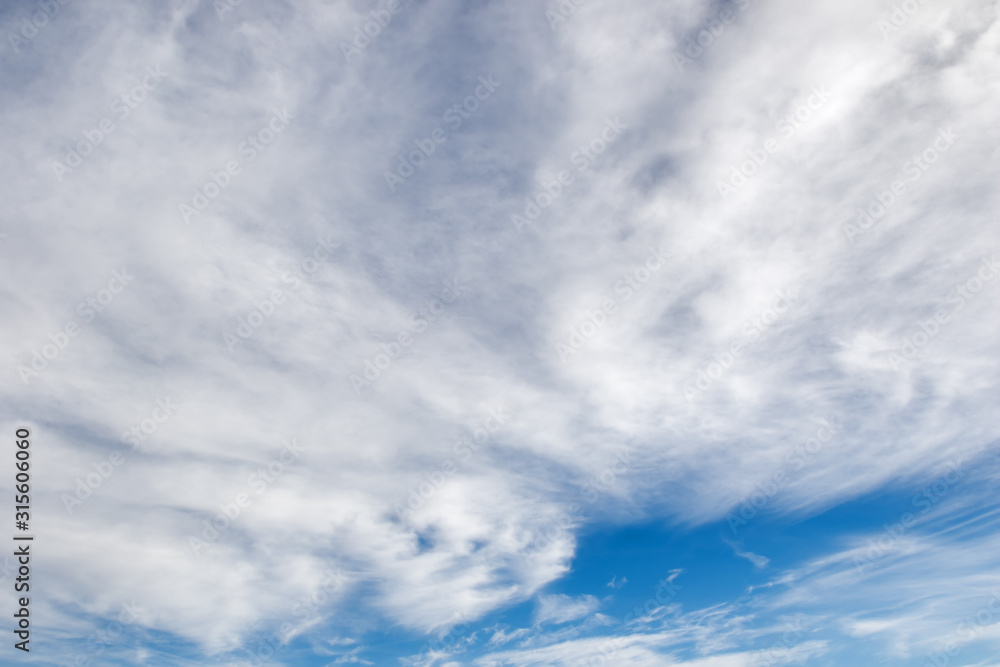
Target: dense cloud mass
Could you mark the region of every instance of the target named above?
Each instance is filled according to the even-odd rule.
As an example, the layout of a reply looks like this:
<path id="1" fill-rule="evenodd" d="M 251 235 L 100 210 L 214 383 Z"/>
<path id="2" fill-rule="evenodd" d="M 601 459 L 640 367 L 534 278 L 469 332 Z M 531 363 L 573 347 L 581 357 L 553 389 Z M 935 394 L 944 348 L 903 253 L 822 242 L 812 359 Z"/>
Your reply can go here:
<path id="1" fill-rule="evenodd" d="M 37 664 L 234 665 L 240 664 L 569 665 L 991 665 L 1000 647 L 1000 555 L 997 527 L 1000 250 L 998 230 L 1000 31 L 995 0 L 657 1 L 196 0 L 144 3 L 15 2 L 3 6 L 3 225 L 3 432 L 32 431 L 32 661 Z M 591 535 L 641 526 L 688 541 L 708 530 L 722 555 L 748 573 L 724 591 L 667 559 L 640 585 L 641 548 L 619 541 L 592 583 L 583 564 Z M 816 536 L 810 550 L 762 537 L 767 527 Z M 14 560 L 8 556 L 0 576 L 13 609 Z M 4 462 L 3 497 L 14 496 L 13 465 Z M 5 645 L 5 661 L 29 656 Z"/>

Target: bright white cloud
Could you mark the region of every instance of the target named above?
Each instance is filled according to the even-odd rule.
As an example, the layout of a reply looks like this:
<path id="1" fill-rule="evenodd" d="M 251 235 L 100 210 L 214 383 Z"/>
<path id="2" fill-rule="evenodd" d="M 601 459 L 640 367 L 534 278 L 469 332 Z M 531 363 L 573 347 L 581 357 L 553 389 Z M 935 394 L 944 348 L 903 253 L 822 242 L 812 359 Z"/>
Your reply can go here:
<path id="1" fill-rule="evenodd" d="M 680 68 L 677 57 L 723 7 L 705 2 L 583 4 L 552 29 L 544 5 L 405 1 L 368 44 L 344 51 L 381 7 L 315 2 L 232 5 L 185 1 L 162 6 L 69 4 L 5 56 L 2 258 L 5 350 L 3 428 L 29 424 L 37 440 L 34 507 L 49 545 L 36 559 L 46 585 L 36 604 L 53 637 L 83 636 L 135 599 L 145 610 L 140 627 L 194 647 L 198 659 L 228 661 L 260 631 L 302 636 L 329 622 L 347 635 L 382 626 L 435 634 L 531 599 L 570 570 L 581 525 L 656 518 L 688 526 L 719 520 L 761 492 L 772 515 L 801 516 L 936 474 L 948 460 L 986 461 L 1000 436 L 994 405 L 1000 370 L 996 225 L 998 28 L 995 2 L 930 2 L 889 30 L 891 7 L 856 0 L 799 5 L 783 0 L 733 3 L 733 22 Z M 980 534 L 974 551 L 907 534 L 883 562 L 878 594 L 904 605 L 911 577 L 954 555 L 954 594 L 938 621 L 968 608 L 996 545 Z M 793 608 L 847 580 L 861 544 L 785 573 L 797 587 L 775 598 Z M 898 654 L 927 647 L 926 606 L 912 616 L 844 617 L 847 635 L 886 637 Z M 601 639 L 574 637 L 555 647 L 498 653 L 516 664 L 556 664 L 600 652 Z M 597 599 L 538 596 L 537 623 L 566 624 L 595 614 Z M 618 660 L 659 665 L 676 635 L 622 636 Z M 441 127 L 447 135 L 393 191 L 385 180 Z M 735 664 L 749 655 L 727 639 L 691 665 Z M 17 33 L 35 6 L 10 6 L 0 14 L 6 32 Z M 803 456 L 822 419 L 844 424 L 831 441 Z M 822 653 L 826 644 L 809 639 L 789 661 Z M 294 439 L 304 451 L 281 463 L 282 443 Z M 770 572 L 769 558 L 739 549 L 738 554 Z M 195 553 L 191 536 L 215 543 L 211 553 Z M 155 409 L 168 398 L 178 409 L 161 421 Z M 362 650 L 335 659 L 369 660 Z"/>

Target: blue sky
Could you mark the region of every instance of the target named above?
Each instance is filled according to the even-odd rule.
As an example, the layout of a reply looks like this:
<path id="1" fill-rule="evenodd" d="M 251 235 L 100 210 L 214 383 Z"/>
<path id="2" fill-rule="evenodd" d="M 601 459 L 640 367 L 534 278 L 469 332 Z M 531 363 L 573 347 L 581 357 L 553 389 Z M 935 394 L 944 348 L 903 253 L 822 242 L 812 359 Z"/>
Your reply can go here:
<path id="1" fill-rule="evenodd" d="M 433 2 L 416 0 L 184 1 L 103 4 L 4 3 L 0 255 L 6 372 L 0 382 L 2 428 L 32 430 L 34 543 L 31 654 L 5 646 L 2 662 L 47 665 L 393 665 L 412 667 L 583 665 L 1000 667 L 999 421 L 996 408 L 1000 383 L 997 101 L 1000 76 L 998 3 L 979 0 L 652 2 Z M 11 558 L 0 560 L 0 579 L 13 605 Z"/>

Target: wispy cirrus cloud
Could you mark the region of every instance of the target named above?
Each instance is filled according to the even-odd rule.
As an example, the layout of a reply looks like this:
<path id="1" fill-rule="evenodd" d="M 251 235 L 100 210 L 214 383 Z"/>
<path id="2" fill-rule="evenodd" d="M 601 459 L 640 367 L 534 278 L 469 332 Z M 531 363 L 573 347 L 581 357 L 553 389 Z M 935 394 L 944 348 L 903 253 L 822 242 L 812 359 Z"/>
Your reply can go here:
<path id="1" fill-rule="evenodd" d="M 958 484 L 916 522 L 875 550 L 846 525 L 829 529 L 845 541 L 824 555 L 796 553 L 794 562 L 753 542 L 753 527 L 803 520 L 860 499 L 935 480 L 950 460 L 985 468 L 1000 436 L 993 399 L 998 382 L 996 283 L 978 274 L 1000 249 L 996 227 L 998 27 L 995 2 L 930 2 L 895 23 L 889 7 L 854 0 L 798 6 L 786 1 L 528 4 L 440 2 L 341 4 L 318 1 L 286 3 L 63 4 L 30 30 L 38 5 L 15 3 L 0 10 L 6 40 L 1 174 L 6 190 L 1 250 L 7 371 L 0 385 L 4 428 L 28 424 L 41 440 L 33 501 L 55 550 L 38 556 L 46 584 L 34 598 L 53 661 L 74 659 L 88 635 L 135 598 L 150 611 L 107 651 L 109 660 L 229 665 L 258 649 L 254 632 L 277 633 L 335 570 L 346 582 L 315 607 L 281 653 L 289 665 L 323 649 L 330 635 L 353 641 L 330 660 L 508 660 L 513 664 L 557 664 L 604 654 L 631 664 L 726 664 L 817 659 L 869 641 L 890 657 L 931 654 L 962 619 L 977 612 L 993 561 L 992 518 L 968 504 L 984 500 Z M 611 604 L 635 590 L 637 558 L 624 557 L 601 571 L 597 589 L 553 593 L 549 585 L 573 577 L 588 530 L 653 521 L 688 531 L 721 521 L 776 478 L 787 473 L 741 535 L 736 557 L 758 566 L 748 599 L 669 598 L 639 631 L 613 635 Z M 268 489 L 233 521 L 211 554 L 194 555 L 188 541 L 238 498 L 256 474 Z M 123 432 L 148 438 L 69 515 L 63 499 L 124 444 Z M 498 404 L 512 416 L 471 455 L 464 448 Z M 300 461 L 272 474 L 267 468 L 288 438 L 304 447 Z M 163 396 L 183 406 L 150 433 L 142 427 Z M 448 479 L 404 514 L 396 509 L 439 472 Z M 135 279 L 107 305 L 100 296 L 123 265 Z M 885 210 L 861 236 L 844 233 L 875 201 Z M 104 308 L 72 337 L 67 328 L 90 298 Z M 785 618 L 799 614 L 818 621 L 782 645 Z M 842 416 L 834 439 L 801 452 L 832 415 Z M 995 646 L 986 629 L 963 647 L 963 657 Z M 462 295 L 439 308 L 443 284 L 458 277 Z M 631 582 L 623 589 L 603 587 L 612 571 Z M 928 154 L 949 127 L 956 141 Z"/>

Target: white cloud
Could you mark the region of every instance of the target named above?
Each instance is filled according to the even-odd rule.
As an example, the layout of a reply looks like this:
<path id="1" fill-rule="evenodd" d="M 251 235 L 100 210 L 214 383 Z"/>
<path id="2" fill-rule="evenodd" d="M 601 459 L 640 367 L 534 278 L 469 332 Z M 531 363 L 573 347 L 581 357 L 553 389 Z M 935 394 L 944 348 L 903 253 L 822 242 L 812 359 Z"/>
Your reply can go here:
<path id="1" fill-rule="evenodd" d="M 539 624 L 546 623 L 561 624 L 587 617 L 595 613 L 600 606 L 600 602 L 595 596 L 585 595 L 576 597 L 560 594 L 547 594 L 538 596 L 538 607 L 535 613 L 535 622 Z"/>
<path id="2" fill-rule="evenodd" d="M 342 567 L 349 583 L 318 605 L 316 615 L 343 635 L 389 624 L 428 634 L 526 600 L 569 571 L 580 524 L 666 518 L 686 526 L 719 519 L 773 475 L 788 451 L 811 438 L 819 419 L 841 416 L 846 429 L 770 500 L 768 512 L 800 515 L 929 475 L 948 458 L 986 456 L 997 443 L 998 321 L 993 280 L 959 309 L 950 300 L 999 246 L 995 231 L 997 28 L 994 7 L 965 0 L 926 7 L 884 40 L 876 25 L 884 9 L 858 0 L 812 4 L 806 13 L 780 0 L 753 2 L 695 62 L 679 72 L 672 57 L 713 12 L 709 2 L 586 4 L 553 32 L 541 6 L 408 2 L 353 63 L 339 49 L 371 10 L 320 1 L 238 6 L 221 21 L 210 4 L 67 6 L 3 68 L 5 149 L 0 175 L 7 187 L 0 298 L 5 306 L 2 427 L 29 424 L 37 441 L 33 504 L 55 549 L 38 555 L 47 577 L 38 612 L 55 626 L 78 629 L 135 598 L 150 610 L 142 624 L 226 661 L 252 629 L 297 620 L 293 602 L 318 590 L 327 569 Z M 503 84 L 396 192 L 388 192 L 383 174 L 490 73 Z M 230 526 L 212 556 L 197 556 L 187 544 L 240 493 L 255 494 L 248 480 L 292 437 L 306 449 Z M 944 127 L 960 137 L 853 246 L 843 230 Z M 832 94 L 734 194 L 722 200 L 715 185 L 771 138 L 819 85 Z M 136 278 L 25 383 L 18 369 L 85 317 L 77 308 L 124 266 Z M 148 451 L 130 452 L 120 438 L 165 396 L 181 407 L 150 436 Z M 945 307 L 952 317 L 901 371 L 888 366 L 888 354 Z M 574 182 L 519 235 L 510 219 L 563 169 Z M 128 456 L 71 516 L 62 501 L 117 448 Z M 413 339 L 360 397 L 349 380 L 402 333 Z M 242 169 L 188 225 L 178 213 L 233 159 Z M 60 182 L 52 169 L 107 117 L 116 127 Z M 564 364 L 555 349 L 609 299 L 616 309 Z M 126 118 L 118 120 L 111 104 L 140 83 L 150 65 L 169 73 Z M 457 469 L 411 517 L 400 519 L 394 510 L 450 460 Z M 512 418 L 468 459 L 455 443 L 474 434 L 499 404 Z M 284 298 L 231 353 L 224 338 L 277 290 Z M 296 115 L 252 160 L 239 147 L 286 107 Z M 556 624 L 596 611 L 593 600 L 542 600 L 543 618 Z M 627 127 L 580 171 L 573 157 L 618 116 Z M 458 278 L 468 287 L 438 315 L 430 310 L 444 282 Z M 659 638 L 621 648 L 634 664 L 654 664 Z M 665 248 L 671 257 L 638 287 L 650 248 Z M 313 272 L 304 264 L 321 238 L 339 244 Z M 858 618 L 846 627 L 865 636 L 890 634 L 888 627 Z M 795 292 L 799 303 L 771 320 L 776 291 Z M 718 363 L 718 378 L 690 401 L 684 391 Z M 848 574 L 795 571 L 818 587 Z M 923 539 L 898 542 L 922 568 Z M 730 364 L 718 362 L 736 342 L 746 347 Z M 13 30 L 22 14 L 10 7 L 1 18 Z M 585 483 L 598 495 L 592 504 L 578 492 Z"/>

